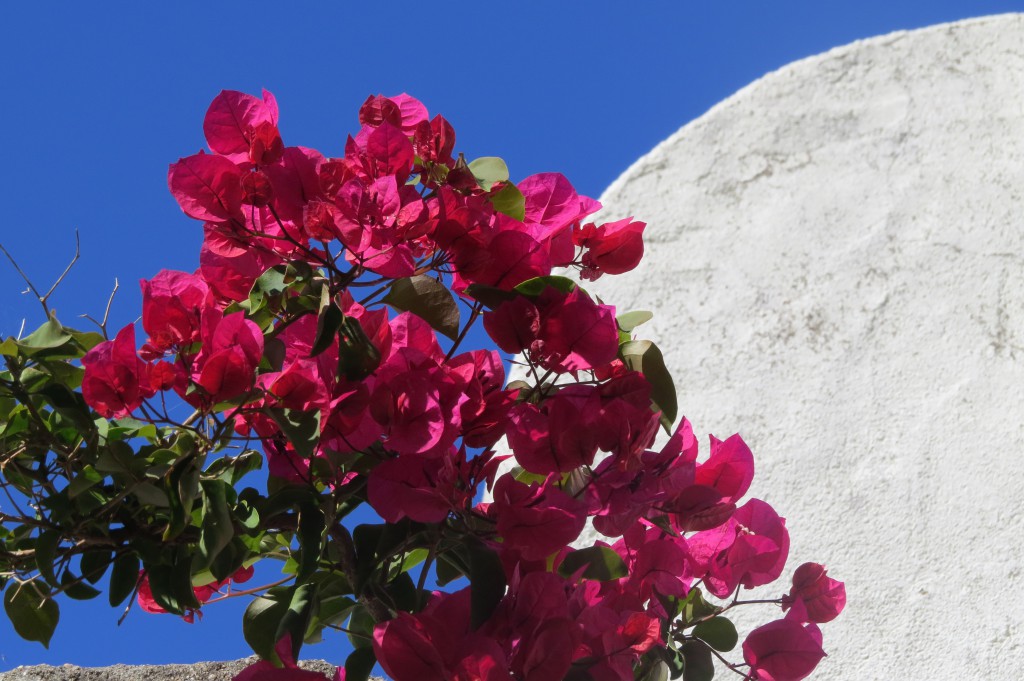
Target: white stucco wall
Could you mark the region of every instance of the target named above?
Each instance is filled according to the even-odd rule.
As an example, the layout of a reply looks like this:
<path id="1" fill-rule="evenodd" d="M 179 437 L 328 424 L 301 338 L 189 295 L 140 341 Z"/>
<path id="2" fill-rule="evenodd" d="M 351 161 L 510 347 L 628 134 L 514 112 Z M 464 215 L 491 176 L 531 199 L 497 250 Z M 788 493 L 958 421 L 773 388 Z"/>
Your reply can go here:
<path id="1" fill-rule="evenodd" d="M 758 469 L 751 495 L 769 500 L 788 521 L 793 543 L 787 575 L 802 561 L 817 560 L 848 585 L 849 606 L 839 620 L 824 626 L 827 657 L 814 679 L 1024 679 L 1024 61 L 1024 15 L 1003 15 L 873 38 L 792 64 L 750 85 L 686 126 L 631 167 L 602 197 L 608 216 L 634 215 L 648 222 L 646 262 L 630 276 L 604 278 L 591 288 L 621 309 L 652 309 L 657 317 L 639 330 L 664 348 L 679 391 L 681 410 L 700 433 L 742 434 L 755 452 Z"/>

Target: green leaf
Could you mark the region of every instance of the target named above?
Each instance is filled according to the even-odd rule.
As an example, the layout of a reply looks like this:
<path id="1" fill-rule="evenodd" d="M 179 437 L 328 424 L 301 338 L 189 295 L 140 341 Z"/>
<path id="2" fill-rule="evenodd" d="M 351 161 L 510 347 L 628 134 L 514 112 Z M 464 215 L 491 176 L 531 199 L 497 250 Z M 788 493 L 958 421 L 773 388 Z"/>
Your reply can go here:
<path id="1" fill-rule="evenodd" d="M 70 570 L 65 570 L 61 576 L 61 586 L 65 595 L 71 599 L 80 600 L 89 600 L 100 595 L 101 592 L 88 584 L 82 579 L 70 572 Z"/>
<path id="2" fill-rule="evenodd" d="M 682 652 L 669 647 L 661 649 L 661 653 L 669 669 L 670 678 L 674 680 L 682 676 L 685 670 L 685 659 Z"/>
<path id="3" fill-rule="evenodd" d="M 507 585 L 501 560 L 496 553 L 482 542 L 476 539 L 467 542 L 469 566 L 471 609 L 471 629 L 476 630 L 488 620 L 504 596 Z"/>
<path id="4" fill-rule="evenodd" d="M 500 157 L 480 157 L 469 163 L 469 168 L 479 185 L 486 191 L 490 191 L 495 183 L 502 182 L 507 182 L 509 179 L 509 172 L 506 164 Z"/>
<path id="5" fill-rule="evenodd" d="M 358 605 L 353 609 L 346 628 L 348 631 L 347 636 L 352 646 L 356 649 L 371 648 L 373 639 L 373 631 L 375 626 L 375 622 L 373 618 L 364 606 Z"/>
<path id="6" fill-rule="evenodd" d="M 198 568 L 203 569 L 209 568 L 223 549 L 229 545 L 234 537 L 234 529 L 228 497 L 235 497 L 234 490 L 222 480 L 201 481 L 204 499 L 200 524 L 201 530 L 199 545 L 199 557 Z M 215 573 L 214 576 L 221 580 L 224 576 Z"/>
<path id="7" fill-rule="evenodd" d="M 48 530 L 41 533 L 35 540 L 35 559 L 37 569 L 46 582 L 53 586 L 59 586 L 54 571 L 54 565 L 56 561 L 56 555 L 61 539 L 61 533 L 55 530 Z"/>
<path id="8" fill-rule="evenodd" d="M 420 564 L 426 559 L 429 554 L 428 549 L 422 548 L 418 548 L 407 553 L 404 557 L 400 568 L 402 572 L 405 572 Z"/>
<path id="9" fill-rule="evenodd" d="M 49 320 L 27 337 L 26 337 L 17 342 L 21 347 L 29 349 L 51 349 L 60 347 L 69 341 L 72 337 L 70 333 L 52 316 Z"/>
<path id="10" fill-rule="evenodd" d="M 191 513 L 195 500 L 199 494 L 199 485 L 200 471 L 196 456 L 186 455 L 184 459 L 176 463 L 164 482 L 171 514 L 168 524 L 163 533 L 163 540 L 167 541 L 180 535 L 192 522 Z M 179 448 L 176 442 L 175 449 Z M 154 455 L 161 451 L 157 450 Z"/>
<path id="11" fill-rule="evenodd" d="M 80 562 L 80 569 L 82 573 L 89 582 L 94 584 L 100 580 L 106 572 L 112 562 L 113 554 L 109 549 L 98 548 L 91 549 L 82 554 Z"/>
<path id="12" fill-rule="evenodd" d="M 357 649 L 349 655 L 344 664 L 346 681 L 367 681 L 377 661 L 372 647 L 365 647 Z"/>
<path id="13" fill-rule="evenodd" d="M 608 581 L 617 579 L 627 576 L 628 570 L 620 556 L 612 548 L 601 546 L 593 546 L 587 548 L 576 550 L 568 554 L 558 568 L 559 575 L 568 578 L 583 568 L 585 568 L 581 576 L 585 579 L 600 581 Z"/>
<path id="14" fill-rule="evenodd" d="M 379 349 L 370 341 L 358 320 L 352 317 L 345 317 L 342 322 L 339 339 L 339 353 L 338 376 L 342 376 L 351 381 L 360 381 L 372 374 L 380 364 L 382 358 Z"/>
<path id="15" fill-rule="evenodd" d="M 453 340 L 457 338 L 460 326 L 460 315 L 457 303 L 448 288 L 438 280 L 428 275 L 418 275 L 396 280 L 383 301 L 397 310 L 411 312 L 424 320 L 435 330 Z"/>
<path id="16" fill-rule="evenodd" d="M 257 278 L 252 287 L 247 300 L 239 304 L 240 308 L 248 312 L 250 316 L 256 313 L 270 302 L 279 300 L 282 294 L 296 282 L 303 282 L 312 277 L 312 270 L 307 264 L 299 262 L 291 262 L 286 264 L 274 265 Z"/>
<path id="17" fill-rule="evenodd" d="M 84 436 L 95 429 L 89 409 L 80 393 L 75 392 L 64 385 L 57 383 L 49 383 L 40 391 L 60 414 L 73 422 Z"/>
<path id="18" fill-rule="evenodd" d="M 673 380 L 665 364 L 662 353 L 653 342 L 645 340 L 627 342 L 620 345 L 619 352 L 621 358 L 630 369 L 642 373 L 651 385 L 651 397 L 654 408 L 661 412 L 661 424 L 669 431 L 677 416 L 677 399 Z"/>
<path id="19" fill-rule="evenodd" d="M 320 424 L 321 414 L 319 410 L 305 411 L 280 408 L 268 408 L 266 411 L 272 418 L 295 448 L 296 455 L 304 459 L 311 458 L 320 439 Z"/>
<path id="20" fill-rule="evenodd" d="M 188 547 L 180 546 L 175 549 L 171 548 L 153 556 L 168 562 L 146 565 L 146 574 L 155 602 L 169 612 L 179 615 L 184 615 L 186 610 L 201 607 L 192 587 L 191 570 L 191 556 Z"/>
<path id="21" fill-rule="evenodd" d="M 16 339 L 12 337 L 8 337 L 2 342 L 0 342 L 0 355 L 11 357 L 18 357 L 20 353 L 20 347 Z"/>
<path id="22" fill-rule="evenodd" d="M 274 649 L 277 639 L 278 628 L 290 602 L 290 589 L 278 588 L 269 590 L 266 594 L 255 598 L 248 606 L 243 616 L 243 636 L 253 651 L 263 659 L 278 665 L 282 664 Z"/>
<path id="23" fill-rule="evenodd" d="M 509 183 L 489 198 L 495 209 L 495 210 L 508 216 L 516 220 L 521 221 L 525 220 L 525 198 L 521 192 L 514 184 Z"/>
<path id="24" fill-rule="evenodd" d="M 120 556 L 113 563 L 108 594 L 108 601 L 112 607 L 116 607 L 134 592 L 139 579 L 140 562 L 138 556 L 133 553 L 128 553 Z"/>
<path id="25" fill-rule="evenodd" d="M 738 641 L 738 633 L 733 623 L 728 618 L 717 616 L 697 624 L 691 634 L 702 640 L 717 651 L 728 652 L 734 649 Z"/>
<path id="26" fill-rule="evenodd" d="M 685 661 L 685 668 L 683 674 L 684 681 L 710 681 L 714 676 L 714 668 L 711 650 L 703 642 L 691 640 L 686 642 L 682 647 L 681 651 Z"/>
<path id="27" fill-rule="evenodd" d="M 184 615 L 186 610 L 200 606 L 192 588 L 190 571 L 186 567 L 163 565 L 158 565 L 148 569 L 147 574 L 155 602 L 169 612 L 178 615 Z"/>
<path id="28" fill-rule="evenodd" d="M 321 588 L 315 616 L 311 619 L 310 626 L 304 638 L 306 643 L 315 643 L 322 641 L 321 632 L 327 625 L 340 625 L 350 614 L 357 602 L 347 596 L 336 596 L 324 597 L 324 589 Z"/>
<path id="29" fill-rule="evenodd" d="M 287 634 L 291 634 L 292 651 L 293 659 L 298 659 L 302 644 L 311 619 L 314 605 L 316 601 L 317 588 L 315 584 L 306 583 L 292 586 L 290 599 L 278 626 L 274 642 L 281 640 Z"/>
<path id="30" fill-rule="evenodd" d="M 304 505 L 299 512 L 298 525 L 299 551 L 299 569 L 297 579 L 302 580 L 316 571 L 323 551 L 323 539 L 325 532 L 326 520 L 320 505 Z"/>
<path id="31" fill-rule="evenodd" d="M 335 339 L 344 319 L 344 315 L 338 306 L 333 302 L 329 302 L 318 315 L 317 329 L 310 352 L 309 357 L 314 358 L 329 348 Z M 324 291 L 329 290 L 324 286 Z"/>
<path id="32" fill-rule="evenodd" d="M 399 611 L 414 612 L 417 610 L 418 600 L 416 586 L 410 574 L 403 572 L 387 584 L 385 589 L 391 604 L 393 604 L 395 609 Z"/>
<path id="33" fill-rule="evenodd" d="M 680 612 L 685 627 L 691 625 L 695 622 L 716 614 L 722 609 L 709 603 L 705 600 L 701 591 L 698 587 L 691 589 L 686 598 L 681 605 Z"/>
<path id="34" fill-rule="evenodd" d="M 516 299 L 519 295 L 515 292 L 481 284 L 473 283 L 466 288 L 465 293 L 474 299 L 484 304 L 488 309 L 495 309 L 504 302 Z"/>
<path id="35" fill-rule="evenodd" d="M 570 293 L 577 288 L 576 282 L 566 277 L 554 275 L 532 278 L 517 285 L 514 290 L 531 298 L 535 298 L 541 295 L 548 287 L 552 287 L 561 292 L 566 294 Z"/>
<path id="36" fill-rule="evenodd" d="M 639 677 L 639 681 L 668 681 L 670 668 L 663 660 L 659 659 L 651 661 L 643 673 L 643 675 Z"/>
<path id="37" fill-rule="evenodd" d="M 639 326 L 653 318 L 653 313 L 649 311 L 631 311 L 621 314 L 616 318 L 619 329 L 624 332 L 629 333 Z"/>
<path id="38" fill-rule="evenodd" d="M 65 331 L 70 333 L 74 340 L 87 352 L 105 340 L 102 334 L 95 332 L 84 332 L 66 327 L 64 327 Z"/>
<path id="39" fill-rule="evenodd" d="M 86 464 L 71 480 L 68 487 L 68 498 L 73 499 L 92 487 L 102 481 L 104 476 L 97 471 L 93 466 Z"/>
<path id="40" fill-rule="evenodd" d="M 204 475 L 208 477 L 216 477 L 234 487 L 245 475 L 262 467 L 263 459 L 262 454 L 256 450 L 246 450 L 234 457 L 226 456 L 216 459 L 205 469 Z"/>
<path id="41" fill-rule="evenodd" d="M 4 592 L 4 608 L 17 633 L 25 640 L 41 642 L 47 649 L 59 619 L 59 606 L 49 595 L 45 588 L 39 581 L 35 581 L 13 585 Z"/>
<path id="42" fill-rule="evenodd" d="M 436 582 L 438 586 L 443 586 L 464 576 L 464 574 L 461 569 L 456 563 L 455 559 L 445 554 L 440 554 L 436 563 L 436 571 L 437 577 Z"/>

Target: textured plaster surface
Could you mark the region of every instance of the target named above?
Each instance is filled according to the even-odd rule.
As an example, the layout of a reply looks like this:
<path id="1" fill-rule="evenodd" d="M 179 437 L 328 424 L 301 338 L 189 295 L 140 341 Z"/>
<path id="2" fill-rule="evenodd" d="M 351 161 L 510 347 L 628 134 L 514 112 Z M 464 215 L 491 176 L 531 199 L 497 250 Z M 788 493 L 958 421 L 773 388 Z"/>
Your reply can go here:
<path id="1" fill-rule="evenodd" d="M 89 668 L 72 665 L 53 666 L 45 665 L 17 668 L 9 672 L 0 673 L 0 681 L 227 681 L 259 658 L 253 657 L 240 660 L 224 662 L 207 662 L 189 665 L 180 664 L 168 665 L 120 665 L 98 668 Z M 320 672 L 333 676 L 335 672 L 335 667 L 323 661 L 305 661 L 299 663 L 302 668 Z"/>
<path id="2" fill-rule="evenodd" d="M 799 563 L 814 559 L 847 584 L 849 604 L 841 618 L 823 627 L 827 657 L 814 679 L 1024 679 L 1024 193 L 1024 15 L 1003 15 L 872 38 L 788 66 L 748 86 L 672 136 L 631 167 L 602 197 L 608 217 L 634 215 L 648 222 L 646 263 L 629 275 L 605 278 L 588 287 L 621 310 L 650 309 L 656 317 L 637 334 L 660 342 L 676 381 L 681 409 L 701 435 L 740 432 L 754 451 L 758 468 L 750 494 L 768 500 L 787 519 L 793 542 L 786 578 Z"/>

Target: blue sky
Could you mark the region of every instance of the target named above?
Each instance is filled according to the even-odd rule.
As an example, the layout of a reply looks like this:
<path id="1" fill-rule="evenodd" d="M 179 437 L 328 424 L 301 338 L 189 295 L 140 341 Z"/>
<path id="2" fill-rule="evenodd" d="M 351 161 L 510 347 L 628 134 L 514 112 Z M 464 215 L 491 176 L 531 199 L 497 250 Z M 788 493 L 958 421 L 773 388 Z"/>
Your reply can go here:
<path id="1" fill-rule="evenodd" d="M 687 122 L 753 80 L 788 63 L 861 38 L 975 16 L 1024 10 L 1024 1 L 965 0 L 826 2 L 629 2 L 528 0 L 515 3 L 350 3 L 308 2 L 287 10 L 271 2 L 81 3 L 10 3 L 0 11 L 7 30 L 0 46 L 1 124 L 8 161 L 0 167 L 1 241 L 39 286 L 47 287 L 73 254 L 75 229 L 81 236 L 82 258 L 51 302 L 65 323 L 84 313 L 100 316 L 116 277 L 122 285 L 110 314 L 114 329 L 134 319 L 141 309 L 137 281 L 164 269 L 194 270 L 201 240 L 200 225 L 184 216 L 166 189 L 167 164 L 202 147 L 202 118 L 211 99 L 222 89 L 271 90 L 279 100 L 283 140 L 340 156 L 346 133 L 355 132 L 357 107 L 369 94 L 409 92 L 453 123 L 466 156 L 495 155 L 505 158 L 515 180 L 540 171 L 561 171 L 585 194 L 596 196 L 636 159 Z M 188 626 L 173 617 L 133 612 L 122 627 L 103 598 L 88 603 L 62 602 L 62 620 L 49 650 L 20 640 L 0 614 L 0 672 L 24 664 L 164 663 L 247 656 L 240 625 L 243 602 L 208 608 L 203 622 Z M 39 310 L 13 269 L 0 260 L 0 337 L 16 334 L 24 318 L 29 329 L 41 322 Z M 305 655 L 342 662 L 340 648 L 329 643 L 305 649 Z"/>

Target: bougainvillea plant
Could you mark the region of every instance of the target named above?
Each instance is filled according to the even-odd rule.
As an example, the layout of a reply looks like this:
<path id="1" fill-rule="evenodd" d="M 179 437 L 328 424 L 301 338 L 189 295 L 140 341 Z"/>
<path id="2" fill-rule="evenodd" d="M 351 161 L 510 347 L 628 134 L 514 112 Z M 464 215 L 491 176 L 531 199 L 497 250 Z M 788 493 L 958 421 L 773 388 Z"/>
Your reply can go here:
<path id="1" fill-rule="evenodd" d="M 162 271 L 142 285 L 141 333 L 132 323 L 114 333 L 73 331 L 52 316 L 33 334 L 0 342 L 5 368 L 0 374 L 0 579 L 6 611 L 19 635 L 48 645 L 59 616 L 58 596 L 93 599 L 104 586 L 110 603 L 194 620 L 207 601 L 243 595 L 252 598 L 242 624 L 245 637 L 261 658 L 237 679 L 323 679 L 296 666 L 301 648 L 329 629 L 345 631 L 354 647 L 335 679 L 364 680 L 377 663 L 394 681 L 710 679 L 717 664 L 746 679 L 793 681 L 807 677 L 824 655 L 818 624 L 835 619 L 845 604 L 845 589 L 818 564 L 804 564 L 771 597 L 743 598 L 743 591 L 772 584 L 783 574 L 790 542 L 784 520 L 765 500 L 744 499 L 754 474 L 752 452 L 738 435 L 718 440 L 701 456 L 689 422 L 678 418 L 674 388 L 657 346 L 633 333 L 648 313 L 620 313 L 576 284 L 632 270 L 641 260 L 643 223 L 629 217 L 599 224 L 589 219 L 601 205 L 577 193 L 563 175 L 545 172 L 513 183 L 501 159 L 456 156 L 454 128 L 409 95 L 369 97 L 358 112 L 360 127 L 337 158 L 282 142 L 275 98 L 225 91 L 215 98 L 202 125 L 209 148 L 170 165 L 168 187 L 186 215 L 200 222 L 205 235 L 196 272 Z M 752 602 L 779 609 L 775 619 L 750 630 L 735 658 L 739 635 L 727 614 Z M 508 381 L 497 349 L 465 349 L 467 334 L 478 322 L 499 350 L 517 355 L 517 380 Z M 252 587 L 253 564 L 266 559 L 282 561 L 282 575 L 272 584 Z M 381 522 L 353 523 L 352 511 L 369 505 Z M 577 547 L 587 524 L 604 539 Z"/>

